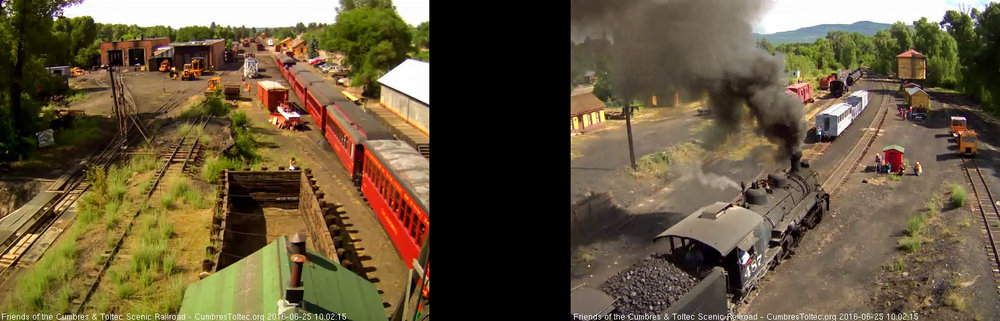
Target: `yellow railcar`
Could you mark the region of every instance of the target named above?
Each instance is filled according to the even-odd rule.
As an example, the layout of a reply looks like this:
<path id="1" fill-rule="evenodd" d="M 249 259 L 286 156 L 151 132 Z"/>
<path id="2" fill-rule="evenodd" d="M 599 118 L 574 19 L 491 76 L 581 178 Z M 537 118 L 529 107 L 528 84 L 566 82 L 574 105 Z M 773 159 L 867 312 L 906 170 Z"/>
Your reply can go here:
<path id="1" fill-rule="evenodd" d="M 957 133 L 956 141 L 958 145 L 959 153 L 966 156 L 973 156 L 977 154 L 978 136 L 974 130 L 964 130 Z"/>

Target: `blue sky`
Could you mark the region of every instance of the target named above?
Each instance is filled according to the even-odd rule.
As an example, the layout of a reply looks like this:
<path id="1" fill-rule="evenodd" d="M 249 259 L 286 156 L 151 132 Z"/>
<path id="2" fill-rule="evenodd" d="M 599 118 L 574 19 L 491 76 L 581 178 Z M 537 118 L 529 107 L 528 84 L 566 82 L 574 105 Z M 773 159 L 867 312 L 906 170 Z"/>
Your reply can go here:
<path id="1" fill-rule="evenodd" d="M 172 0 L 168 1 L 136 0 L 86 0 L 81 4 L 64 9 L 64 15 L 68 17 L 91 16 L 96 22 L 112 24 L 135 24 L 141 26 L 166 25 L 176 28 L 194 25 L 210 25 L 213 21 L 218 25 L 269 27 L 293 26 L 298 22 L 318 22 L 333 23 L 336 15 L 335 8 L 339 6 L 339 0 Z M 424 21 L 429 21 L 429 0 L 393 0 L 398 13 L 407 23 L 415 26 Z"/>
<path id="2" fill-rule="evenodd" d="M 769 9 L 763 15 L 754 26 L 754 31 L 760 33 L 771 33 L 791 30 L 821 24 L 847 24 L 859 21 L 870 21 L 882 23 L 891 23 L 901 21 L 910 24 L 924 16 L 931 21 L 937 22 L 941 20 L 947 10 L 957 10 L 961 7 L 982 9 L 989 0 L 984 0 L 841 0 L 773 0 Z"/>

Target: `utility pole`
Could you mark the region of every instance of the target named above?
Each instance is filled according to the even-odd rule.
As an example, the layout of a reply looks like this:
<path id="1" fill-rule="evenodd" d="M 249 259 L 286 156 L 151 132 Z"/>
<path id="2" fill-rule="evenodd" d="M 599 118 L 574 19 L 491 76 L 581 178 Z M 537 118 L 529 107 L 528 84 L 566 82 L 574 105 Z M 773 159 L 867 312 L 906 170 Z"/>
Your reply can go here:
<path id="1" fill-rule="evenodd" d="M 627 104 L 625 105 L 626 123 L 628 139 L 628 144 L 632 169 L 637 171 L 637 166 L 635 156 L 633 142 L 633 138 L 631 124 L 631 118 L 633 107 Z"/>

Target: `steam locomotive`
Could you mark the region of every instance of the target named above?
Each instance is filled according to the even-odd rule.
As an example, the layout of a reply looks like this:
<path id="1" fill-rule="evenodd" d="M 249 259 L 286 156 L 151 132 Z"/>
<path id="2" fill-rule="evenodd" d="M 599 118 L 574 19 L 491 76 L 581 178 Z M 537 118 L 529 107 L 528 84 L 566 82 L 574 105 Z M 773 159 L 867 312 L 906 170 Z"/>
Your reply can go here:
<path id="1" fill-rule="evenodd" d="M 818 181 L 818 174 L 801 161 L 801 154 L 796 153 L 791 156 L 789 169 L 775 172 L 752 182 L 749 187 L 743 185 L 740 197 L 733 203 L 718 202 L 701 208 L 654 238 L 660 246 L 669 246 L 661 257 L 696 279 L 697 283 L 670 303 L 663 311 L 648 311 L 654 313 L 690 313 L 727 314 L 753 290 L 767 273 L 790 256 L 806 231 L 815 227 L 829 209 L 829 194 L 823 190 Z M 592 288 L 571 291 L 572 312 L 604 315 L 622 313 L 620 307 L 626 302 L 640 300 L 633 291 L 631 297 L 613 297 Z M 656 295 L 657 289 L 647 289 L 651 291 L 639 291 L 643 295 Z"/>

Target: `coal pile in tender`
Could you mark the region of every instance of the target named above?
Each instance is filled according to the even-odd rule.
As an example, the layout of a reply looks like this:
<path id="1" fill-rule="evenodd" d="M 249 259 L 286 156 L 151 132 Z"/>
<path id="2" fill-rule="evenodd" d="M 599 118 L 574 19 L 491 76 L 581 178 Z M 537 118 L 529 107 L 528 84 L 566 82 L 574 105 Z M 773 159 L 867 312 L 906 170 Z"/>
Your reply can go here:
<path id="1" fill-rule="evenodd" d="M 617 299 L 615 304 L 620 314 L 643 314 L 662 313 L 682 296 L 697 284 L 698 280 L 680 269 L 662 257 L 655 255 L 650 255 L 628 269 L 621 272 L 610 278 L 602 284 L 601 289 L 606 293 Z"/>

